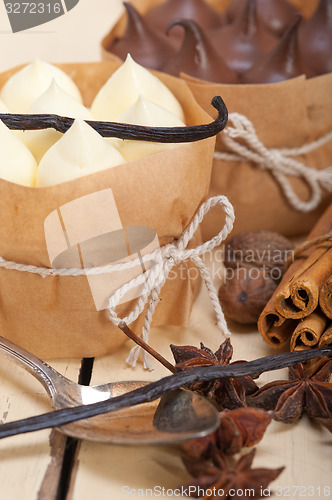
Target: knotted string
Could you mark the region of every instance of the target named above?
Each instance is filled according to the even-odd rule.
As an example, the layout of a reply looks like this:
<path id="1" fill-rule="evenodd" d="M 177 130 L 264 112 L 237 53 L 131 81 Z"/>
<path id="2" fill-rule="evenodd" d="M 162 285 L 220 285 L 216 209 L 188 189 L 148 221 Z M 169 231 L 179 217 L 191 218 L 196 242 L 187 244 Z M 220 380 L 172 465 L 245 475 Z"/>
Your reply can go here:
<path id="1" fill-rule="evenodd" d="M 146 272 L 140 274 L 117 289 L 109 299 L 108 308 L 108 318 L 117 326 L 122 320 L 129 324 L 136 320 L 141 313 L 146 309 L 141 337 L 147 343 L 154 311 L 159 301 L 159 294 L 172 268 L 180 263 L 190 260 L 196 264 L 205 283 L 215 311 L 218 326 L 225 336 L 231 336 L 225 319 L 212 278 L 202 259 L 203 254 L 211 251 L 225 240 L 232 230 L 235 218 L 233 208 L 227 197 L 221 195 L 210 198 L 204 203 L 200 207 L 189 225 L 178 240 L 162 247 L 147 255 L 126 262 L 82 269 L 78 268 L 61 268 L 56 269 L 23 264 L 6 260 L 0 257 L 0 267 L 6 269 L 37 274 L 44 278 L 48 276 L 78 276 L 95 275 L 121 271 L 140 266 L 142 262 L 147 264 Z M 210 209 L 217 206 L 222 207 L 225 213 L 225 224 L 221 231 L 210 240 L 194 248 L 187 249 L 188 244 L 192 239 L 203 219 Z M 127 293 L 143 284 L 143 289 L 136 305 L 126 318 L 119 318 L 115 310 Z M 131 351 L 127 360 L 132 366 L 136 364 L 141 348 L 136 346 Z M 152 366 L 147 353 L 143 351 L 143 360 L 144 368 L 152 370 Z"/>
<path id="2" fill-rule="evenodd" d="M 227 128 L 223 131 L 222 138 L 224 144 L 230 152 L 215 151 L 214 158 L 229 161 L 249 161 L 254 163 L 261 169 L 270 171 L 276 180 L 289 203 L 294 209 L 306 213 L 314 210 L 320 204 L 322 197 L 322 188 L 332 193 L 332 166 L 319 170 L 309 167 L 299 161 L 290 157 L 306 154 L 324 145 L 332 139 L 332 130 L 317 140 L 298 148 L 286 149 L 266 148 L 259 139 L 252 123 L 249 119 L 238 113 L 230 113 Z M 287 176 L 294 176 L 303 179 L 310 189 L 310 198 L 306 201 L 302 200 L 295 192 Z"/>
<path id="3" fill-rule="evenodd" d="M 150 327 L 154 311 L 158 303 L 160 292 L 172 268 L 177 265 L 188 260 L 192 260 L 198 268 L 207 288 L 217 319 L 217 325 L 226 337 L 231 335 L 225 319 L 212 278 L 202 259 L 203 255 L 221 244 L 231 232 L 235 219 L 233 207 L 225 196 L 217 196 L 211 198 L 201 205 L 190 224 L 184 231 L 178 240 L 161 248 L 160 258 L 155 260 L 154 264 L 144 275 L 140 275 L 122 286 L 115 292 L 109 300 L 108 315 L 110 320 L 116 325 L 121 321 L 130 324 L 141 314 L 148 302 L 141 336 L 144 341 L 148 343 Z M 193 237 L 204 217 L 212 208 L 219 205 L 225 210 L 225 223 L 222 230 L 210 240 L 192 249 L 187 248 L 188 243 Z M 114 310 L 124 295 L 141 283 L 145 278 L 144 290 L 140 297 L 136 306 L 126 318 L 119 318 Z M 135 366 L 139 355 L 142 350 L 141 346 L 134 346 L 126 360 L 131 366 Z M 148 354 L 143 351 L 143 364 L 145 369 L 153 369 Z"/>

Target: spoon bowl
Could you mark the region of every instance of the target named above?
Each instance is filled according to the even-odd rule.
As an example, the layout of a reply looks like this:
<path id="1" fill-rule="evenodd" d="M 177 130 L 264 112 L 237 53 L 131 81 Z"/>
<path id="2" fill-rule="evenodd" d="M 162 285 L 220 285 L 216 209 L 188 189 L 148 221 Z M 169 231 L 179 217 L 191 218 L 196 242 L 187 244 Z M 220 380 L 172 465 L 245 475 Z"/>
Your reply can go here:
<path id="1" fill-rule="evenodd" d="M 167 444 L 199 437 L 212 433 L 219 425 L 219 416 L 216 408 L 205 399 L 193 392 L 183 389 L 167 392 L 161 399 L 110 413 L 106 413 L 61 426 L 58 430 L 72 437 L 108 443 L 125 444 Z M 149 383 L 144 381 L 124 381 L 92 386 L 87 386 L 75 383 L 62 375 L 49 365 L 34 355 L 4 338 L 0 336 L 0 350 L 7 358 L 12 360 L 30 373 L 43 385 L 51 399 L 52 408 L 56 410 L 103 401 L 127 393 Z"/>

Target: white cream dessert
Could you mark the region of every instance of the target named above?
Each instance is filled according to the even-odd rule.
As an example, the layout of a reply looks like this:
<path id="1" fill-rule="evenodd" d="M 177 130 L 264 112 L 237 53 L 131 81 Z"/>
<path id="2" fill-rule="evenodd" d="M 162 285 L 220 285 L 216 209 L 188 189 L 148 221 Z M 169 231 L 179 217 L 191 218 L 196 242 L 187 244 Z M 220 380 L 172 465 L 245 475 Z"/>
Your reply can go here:
<path id="1" fill-rule="evenodd" d="M 92 115 L 88 109 L 61 88 L 54 78 L 46 91 L 38 97 L 28 110 L 28 114 L 55 114 L 60 116 L 64 116 L 72 118 L 79 118 L 85 120 L 93 120 Z M 53 129 L 49 128 L 50 129 L 40 130 L 20 131 L 19 137 L 30 150 L 38 163 L 49 148 L 57 141 L 61 138 L 63 134 Z"/>
<path id="2" fill-rule="evenodd" d="M 9 113 L 10 112 L 8 108 L 3 102 L 0 98 L 0 113 L 5 114 L 5 113 Z"/>
<path id="3" fill-rule="evenodd" d="M 158 127 L 180 127 L 185 125 L 179 118 L 172 113 L 158 105 L 150 101 L 143 96 L 139 96 L 135 103 L 131 106 L 115 120 L 117 122 L 140 125 Z M 127 161 L 131 161 L 177 146 L 177 143 L 160 143 L 143 141 L 125 140 L 119 140 L 117 146 L 121 153 Z"/>
<path id="4" fill-rule="evenodd" d="M 170 90 L 155 76 L 142 66 L 136 63 L 128 53 L 126 60 L 113 74 L 99 91 L 94 100 L 91 107 L 91 111 L 96 120 L 107 121 L 113 121 L 119 117 L 122 113 L 136 101 L 139 95 L 142 95 L 151 101 L 162 106 L 182 120 L 184 120 L 184 114 L 179 102 Z"/>
<path id="5" fill-rule="evenodd" d="M 18 184 L 31 187 L 35 185 L 35 177 L 37 168 L 37 164 L 33 156 L 29 150 L 5 124 L 0 119 L 0 149 L 1 153 L 0 158 L 0 177 L 8 181 Z"/>
<path id="6" fill-rule="evenodd" d="M 46 152 L 41 161 L 37 170 L 36 183 L 36 187 L 50 186 L 71 180 L 125 163 L 123 156 L 91 127 L 82 120 L 77 119 L 66 133 Z"/>
<path id="7" fill-rule="evenodd" d="M 37 60 L 18 71 L 6 82 L 1 91 L 0 97 L 11 113 L 27 113 L 32 104 L 41 94 L 47 90 L 53 79 L 55 79 L 58 85 L 77 100 L 82 103 L 82 98 L 79 89 L 70 77 L 63 71 L 51 64 Z"/>

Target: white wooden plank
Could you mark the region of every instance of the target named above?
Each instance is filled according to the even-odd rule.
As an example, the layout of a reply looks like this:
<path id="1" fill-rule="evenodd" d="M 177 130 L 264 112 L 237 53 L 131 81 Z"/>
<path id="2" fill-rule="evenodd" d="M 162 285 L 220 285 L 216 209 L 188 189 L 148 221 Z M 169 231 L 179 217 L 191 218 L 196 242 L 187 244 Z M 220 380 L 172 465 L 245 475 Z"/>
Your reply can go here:
<path id="1" fill-rule="evenodd" d="M 73 500 L 88 500 L 98 491 L 98 500 L 105 500 L 111 498 L 123 498 L 128 490 L 123 488 L 127 486 L 136 491 L 159 486 L 172 490 L 190 479 L 176 451 L 161 447 L 125 447 L 83 442 L 80 450 L 77 474 L 73 490 Z M 308 489 L 299 490 L 295 496 L 292 488 L 290 498 L 303 498 L 303 491 L 309 492 L 314 491 L 313 498 L 319 498 L 318 489 L 331 484 L 331 469 L 332 457 L 331 436 L 329 432 L 303 418 L 297 425 L 289 425 L 273 422 L 258 446 L 254 466 L 277 468 L 285 465 L 286 469 L 271 486 L 272 491 L 279 487 L 287 494 L 287 486 L 302 486 Z M 215 350 L 219 347 L 222 337 L 215 325 L 215 317 L 206 291 L 203 287 L 194 306 L 190 328 L 154 328 L 149 343 L 169 360 L 173 361 L 168 344 L 189 344 L 198 346 L 201 341 L 207 346 Z M 140 363 L 135 370 L 127 366 L 125 360 L 133 343 L 129 342 L 112 355 L 102 357 L 95 360 L 92 382 L 97 384 L 109 381 L 135 379 L 154 380 L 170 373 L 154 360 L 155 371 L 149 373 L 143 370 Z M 250 360 L 275 352 L 263 342 L 259 333 L 251 327 L 241 326 L 230 323 L 234 352 L 233 360 L 243 359 Z M 287 377 L 287 369 L 261 375 L 259 385 L 280 378 Z M 212 270 L 217 263 L 213 261 L 209 263 Z M 309 490 L 308 486 L 313 486 L 317 490 Z M 219 285 L 217 276 L 215 285 Z M 278 498 L 275 494 L 270 498 Z"/>
<path id="2" fill-rule="evenodd" d="M 58 479 L 56 476 L 60 470 L 59 465 L 62 459 L 64 441 L 60 439 L 48 430 L 11 437 L 0 441 L 0 472 L 1 498 L 8 500 L 33 500 L 42 497 L 40 492 L 45 481 L 47 482 L 48 499 L 53 500 L 52 492 Z M 0 352 L 0 415 L 1 423 L 7 422 L 46 412 L 52 410 L 49 398 L 42 386 L 35 378 L 13 362 L 1 357 Z M 77 380 L 80 363 L 79 359 L 72 361 L 64 361 L 50 362 L 54 368 L 73 380 Z M 46 472 L 49 471 L 49 477 L 45 479 Z"/>

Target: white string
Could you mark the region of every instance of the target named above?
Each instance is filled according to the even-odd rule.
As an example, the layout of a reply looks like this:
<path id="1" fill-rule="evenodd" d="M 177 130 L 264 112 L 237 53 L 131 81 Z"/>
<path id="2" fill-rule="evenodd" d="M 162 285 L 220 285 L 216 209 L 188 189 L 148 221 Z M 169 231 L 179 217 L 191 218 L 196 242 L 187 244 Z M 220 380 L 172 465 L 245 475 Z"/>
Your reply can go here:
<path id="1" fill-rule="evenodd" d="M 263 143 L 259 140 L 252 122 L 244 116 L 238 113 L 231 113 L 229 116 L 228 125 L 221 136 L 223 143 L 231 152 L 227 152 L 215 151 L 214 158 L 229 161 L 249 161 L 254 163 L 262 169 L 269 170 L 275 178 L 287 200 L 293 208 L 305 213 L 312 211 L 317 208 L 322 199 L 322 188 L 332 193 L 332 166 L 326 168 L 322 170 L 318 170 L 309 167 L 297 160 L 289 157 L 306 154 L 329 142 L 332 138 L 332 130 L 317 140 L 300 147 L 291 149 L 286 149 L 266 148 Z M 304 179 L 310 190 L 310 196 L 307 201 L 301 200 L 294 190 L 287 176 L 293 176 Z"/>
<path id="2" fill-rule="evenodd" d="M 211 198 L 201 206 L 188 227 L 182 234 L 178 241 L 162 248 L 162 258 L 150 269 L 145 272 L 145 292 L 141 296 L 138 303 L 126 318 L 118 318 L 115 310 L 122 296 L 137 285 L 138 277 L 125 284 L 115 292 L 109 300 L 108 315 L 110 320 L 116 325 L 122 320 L 129 324 L 136 320 L 146 306 L 149 297 L 151 297 L 146 312 L 142 333 L 143 340 L 147 342 L 154 310 L 158 302 L 161 289 L 165 283 L 172 268 L 176 265 L 187 260 L 192 260 L 197 266 L 208 290 L 217 319 L 217 325 L 225 336 L 231 336 L 211 277 L 201 258 L 202 255 L 220 245 L 223 240 L 228 236 L 233 227 L 235 217 L 233 207 L 225 196 L 217 196 Z M 193 237 L 204 217 L 212 208 L 218 205 L 222 206 L 226 215 L 224 227 L 215 237 L 193 249 L 186 249 L 189 242 Z M 143 352 L 143 363 L 145 368 L 152 369 L 148 354 L 138 346 L 134 346 L 126 360 L 130 365 L 135 366 L 140 352 Z"/>
<path id="3" fill-rule="evenodd" d="M 178 240 L 162 247 L 149 254 L 142 257 L 143 261 L 149 263 L 145 272 L 140 274 L 117 289 L 109 299 L 108 308 L 108 318 L 117 326 L 122 320 L 129 324 L 136 320 L 141 313 L 146 309 L 143 327 L 141 336 L 145 342 L 148 342 L 150 327 L 154 312 L 159 300 L 160 291 L 165 283 L 172 268 L 180 263 L 191 260 L 196 264 L 205 283 L 217 318 L 217 325 L 225 336 L 231 336 L 222 310 L 212 278 L 201 257 L 206 253 L 211 251 L 225 240 L 232 230 L 235 218 L 233 208 L 227 197 L 220 195 L 211 198 L 201 205 L 189 225 Z M 91 268 L 51 269 L 44 267 L 34 266 L 8 261 L 0 257 L 0 268 L 17 271 L 38 274 L 42 277 L 51 276 L 86 276 L 125 270 L 141 264 L 141 258 L 119 264 L 112 264 Z M 187 249 L 188 244 L 192 239 L 203 219 L 210 209 L 217 206 L 222 207 L 225 213 L 225 224 L 221 231 L 210 240 L 194 248 Z M 136 305 L 126 318 L 119 318 L 115 311 L 125 294 L 140 285 L 144 285 L 142 292 Z M 135 367 L 141 348 L 136 346 L 131 351 L 126 362 Z M 148 355 L 144 350 L 143 355 L 144 369 L 153 369 Z"/>

